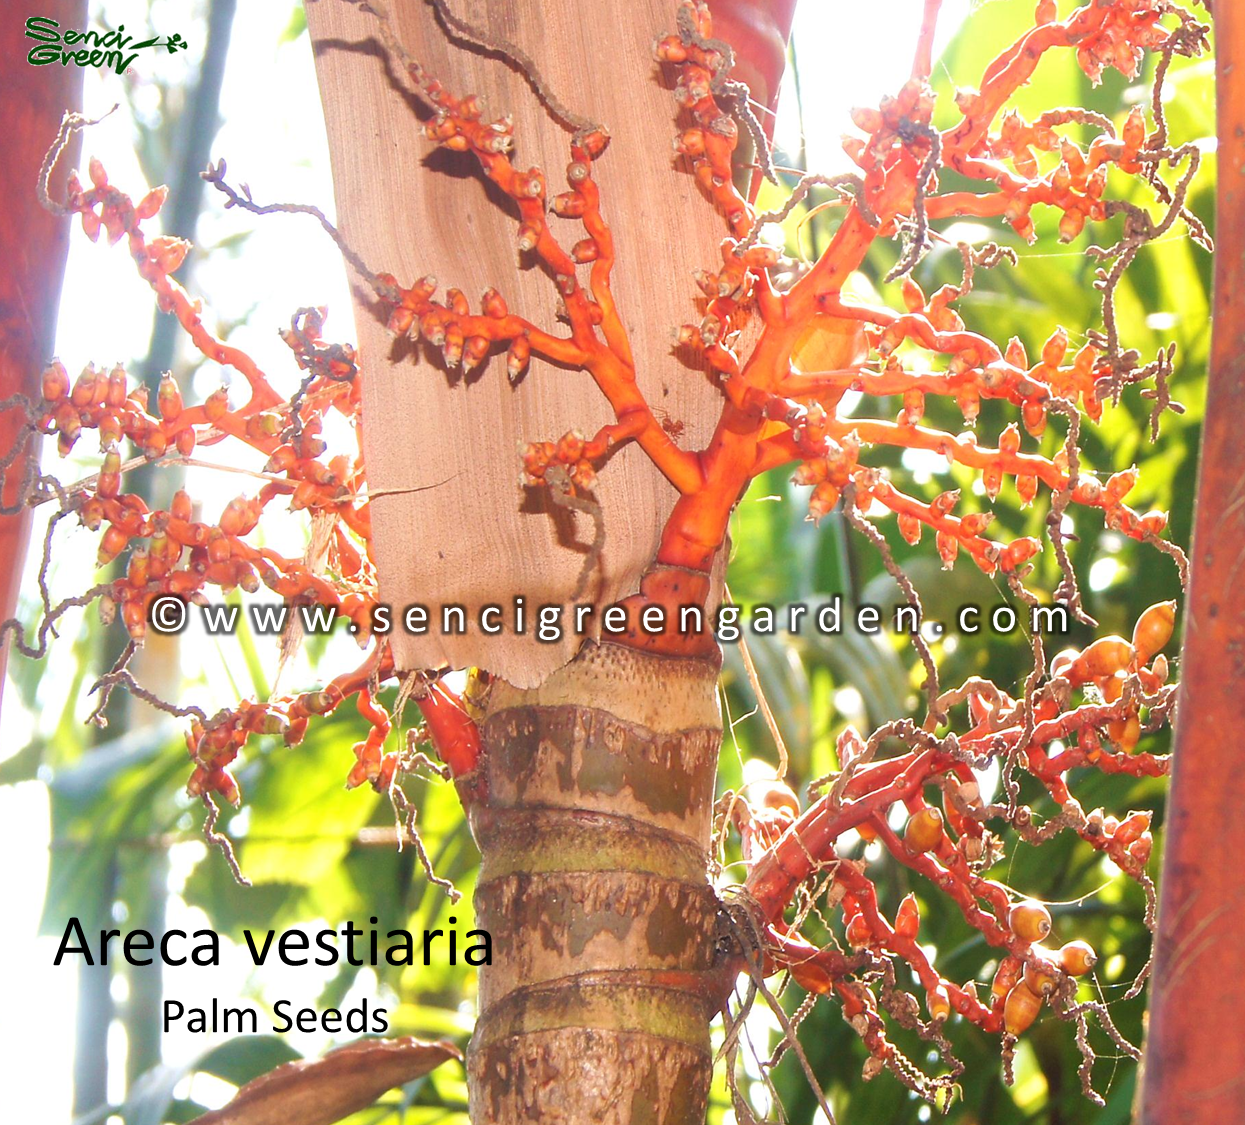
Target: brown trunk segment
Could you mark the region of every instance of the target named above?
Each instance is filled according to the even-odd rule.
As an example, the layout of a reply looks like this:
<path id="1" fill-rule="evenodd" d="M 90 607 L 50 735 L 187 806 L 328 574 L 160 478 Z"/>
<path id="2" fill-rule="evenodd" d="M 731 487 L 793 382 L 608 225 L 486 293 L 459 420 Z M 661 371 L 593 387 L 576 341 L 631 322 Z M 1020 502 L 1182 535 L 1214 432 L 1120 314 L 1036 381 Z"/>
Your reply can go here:
<path id="1" fill-rule="evenodd" d="M 614 645 L 592 645 L 535 690 L 494 683 L 487 706 L 481 771 L 459 782 L 471 788 L 472 825 L 483 859 L 475 901 L 478 923 L 494 936 L 494 963 L 480 972 L 479 1018 L 468 1056 L 471 1115 L 476 1124 L 595 1122 L 616 1125 L 702 1125 L 713 1067 L 708 1028 L 716 1007 L 717 898 L 706 878 L 720 734 L 716 664 L 648 655 Z"/>

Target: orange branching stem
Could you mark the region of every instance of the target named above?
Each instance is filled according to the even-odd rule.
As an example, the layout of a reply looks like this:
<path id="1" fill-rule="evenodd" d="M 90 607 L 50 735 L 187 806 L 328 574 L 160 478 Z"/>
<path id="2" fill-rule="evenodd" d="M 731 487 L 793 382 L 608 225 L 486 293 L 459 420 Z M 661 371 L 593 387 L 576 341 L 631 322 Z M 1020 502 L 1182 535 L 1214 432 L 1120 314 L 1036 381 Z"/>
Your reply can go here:
<path id="1" fill-rule="evenodd" d="M 942 0 L 925 0 L 924 8 L 918 36 L 912 72 L 913 79 L 929 79 L 932 70 L 934 41 Z"/>
<path id="2" fill-rule="evenodd" d="M 432 142 L 472 156 L 518 213 L 518 249 L 554 279 L 568 332 L 550 333 L 511 311 L 497 289 L 485 291 L 475 312 L 462 291 L 371 271 L 315 207 L 258 203 L 226 184 L 223 162 L 204 173 L 234 207 L 313 214 L 374 292 L 392 332 L 422 336 L 450 367 L 474 367 L 504 349 L 510 379 L 521 379 L 533 354 L 590 375 L 616 416 L 591 439 L 576 432 L 526 446 L 522 459 L 528 481 L 588 493 L 610 448 L 634 440 L 673 487 L 674 502 L 652 565 L 626 603 L 631 629 L 620 643 L 675 656 L 715 655 L 712 632 L 676 633 L 677 608 L 705 604 L 732 510 L 756 475 L 792 463 L 815 522 L 835 508 L 873 544 L 911 602 L 918 598 L 873 520 L 894 513 L 899 534 L 914 544 L 928 527 L 946 568 L 963 554 L 1032 607 L 1039 601 L 1022 583 L 1042 542 L 990 538 L 990 511 L 961 511 L 958 490 L 924 500 L 907 494 L 868 460 L 875 445 L 930 451 L 977 475 L 990 502 L 1009 481 L 1025 506 L 1049 490 L 1047 533 L 1063 576 L 1055 597 L 1086 621 L 1063 539 L 1069 505 L 1100 511 L 1107 527 L 1185 561 L 1163 538 L 1167 515 L 1128 507 L 1135 469 L 1101 480 L 1080 463 L 1079 432 L 1135 384 L 1154 401 L 1151 429 L 1170 408 L 1171 347 L 1148 363 L 1121 343 L 1114 313 L 1115 286 L 1140 249 L 1182 221 L 1200 244 L 1210 240 L 1185 203 L 1199 151 L 1170 143 L 1159 87 L 1173 57 L 1203 50 L 1208 29 L 1167 0 L 1093 0 L 1059 20 L 1055 0 L 1037 0 L 1034 26 L 956 96 L 960 122 L 936 131 L 929 78 L 940 0 L 925 0 L 911 78 L 896 95 L 852 114 L 861 135 L 844 141 L 856 174 L 803 179 L 783 209 L 760 215 L 734 185 L 732 161 L 740 126 L 758 132 L 702 0 L 679 3 L 675 31 L 655 45 L 684 118 L 674 147 L 728 228 L 715 271 L 696 271 L 700 319 L 675 331 L 676 352 L 722 391 L 721 415 L 706 447 L 685 450 L 640 393 L 633 351 L 610 285 L 617 254 L 593 168 L 608 152 L 607 131 L 561 105 L 523 53 L 472 28 L 433 0 L 456 34 L 511 59 L 570 137 L 565 190 L 551 195 L 545 171 L 516 164 L 511 120 L 484 121 L 477 97 L 455 95 L 407 53 L 379 0 L 366 0 L 387 50 L 432 113 L 424 128 Z M 123 686 L 190 720 L 191 793 L 239 800 L 231 766 L 253 733 L 300 742 L 310 721 L 353 698 L 370 731 L 355 747 L 348 785 L 369 784 L 408 808 L 396 783 L 423 755 L 385 748 L 408 696 L 465 801 L 478 800 L 480 740 L 469 702 L 450 691 L 435 669 L 407 675 L 393 714 L 379 702 L 379 687 L 399 675 L 386 644 L 370 632 L 377 591 L 365 471 L 358 449 L 331 457 L 319 433 L 330 410 L 361 426 L 354 350 L 323 340 L 324 310 L 300 309 L 284 337 L 304 378 L 287 401 L 247 355 L 210 332 L 195 301 L 172 279 L 188 244 L 142 232 L 165 198 L 159 187 L 134 204 L 92 160 L 89 187 L 72 181 L 63 209 L 79 215 L 87 235 L 125 240 L 141 274 L 207 359 L 242 375 L 250 397 L 235 405 L 224 387 L 193 407 L 166 378 L 153 408 L 120 368 L 86 371 L 72 384 L 59 362 L 46 367 L 40 401 L 20 403 L 30 428 L 55 437 L 64 454 L 87 428 L 99 430 L 103 462 L 99 475 L 68 489 L 42 479 L 27 501 L 58 500 L 39 571 L 44 619 L 32 641 L 16 621 L 4 623 L 24 652 L 39 656 L 59 615 L 97 598 L 106 617 L 121 614 L 130 643 L 97 690 Z M 1137 746 L 1168 720 L 1175 698 L 1165 655 L 1177 608 L 1169 601 L 1144 611 L 1129 639 L 1107 636 L 1047 662 L 1039 632 L 1033 635 L 1033 670 L 1016 696 L 983 679 L 944 691 L 929 647 L 914 639 L 926 669 L 927 717 L 839 738 L 837 772 L 813 785 L 806 808 L 780 780 L 730 806 L 748 872 L 737 900 L 755 941 L 730 969 L 787 970 L 808 992 L 836 996 L 872 1058 L 924 1097 L 949 1099 L 958 1071 L 943 1031 L 953 1013 L 1003 1038 L 1004 1059 L 1044 1005 L 1076 1024 L 1084 1092 L 1095 1100 L 1086 1021 L 1092 1014 L 1120 1049 L 1136 1058 L 1101 1004 L 1078 998 L 1074 978 L 1092 969 L 1095 953 L 1079 940 L 1050 949 L 1050 913 L 987 876 L 1003 845 L 987 825 L 1004 823 L 1033 844 L 1070 829 L 1144 887 L 1153 923 L 1149 814 L 1084 811 L 1069 782 L 1077 770 L 1160 777 L 1169 761 Z M 134 683 L 126 669 L 156 598 L 265 586 L 293 605 L 328 605 L 347 619 L 367 658 L 320 689 L 207 713 L 160 703 Z M 1058 327 L 1033 359 L 1018 340 L 1000 344 L 956 312 L 977 271 L 1016 257 L 1010 249 L 961 245 L 963 280 L 928 295 L 910 275 L 935 236 L 932 224 L 961 215 L 1000 219 L 1026 240 L 1049 209 L 1065 242 L 1091 224 L 1122 215 L 1124 233 L 1113 246 L 1093 247 L 1103 323 L 1077 351 Z M 848 832 L 872 840 L 946 896 L 1001 957 L 989 997 L 943 976 L 918 941 L 920 914 L 911 896 L 888 917 L 861 865 L 846 855 Z M 161 512 L 122 490 L 124 441 L 153 461 L 230 438 L 263 455 L 265 485 L 204 520 L 182 492 Z M 1109 66 L 1135 78 L 1147 50 L 1159 56 L 1149 118 L 1139 106 L 1121 123 L 1078 108 L 1053 108 L 1029 123 L 1006 106 L 1048 52 L 1070 50 L 1092 82 Z M 48 554 L 58 521 L 72 515 L 101 532 L 100 563 L 129 552 L 124 576 L 54 606 L 46 588 Z M 837 230 L 818 260 L 799 270 L 761 237 L 818 183 L 839 191 L 843 207 Z M 865 304 L 844 294 L 878 239 L 898 240 L 901 309 Z M 266 508 L 279 499 L 311 515 L 312 550 L 289 559 L 251 538 Z M 887 1016 L 935 1044 L 947 1068 L 933 1077 L 901 1056 L 887 1036 Z M 820 894 L 839 914 L 848 951 L 809 942 L 800 926 Z M 1019 415 L 990 447 L 971 432 L 986 399 L 1008 402 Z M 1155 213 L 1107 194 L 1112 168 L 1153 188 Z M 953 399 L 969 430 L 955 435 L 926 422 L 929 396 Z M 842 408 L 849 390 L 894 402 L 892 417 L 861 417 Z M 1063 418 L 1064 442 L 1052 457 L 1021 447 L 1044 433 L 1053 414 Z M 1033 778 L 1056 811 L 1044 819 L 1022 800 L 1018 772 Z M 924 990 L 927 1020 L 897 982 L 896 965 L 907 965 Z M 1001 799 L 987 805 L 977 777 L 996 762 L 1001 767 Z M 982 190 L 938 191 L 946 168 Z M 641 614 L 665 609 L 666 631 L 640 629 Z M 738 351 L 745 317 L 759 325 L 749 352 Z M 1084 148 L 1068 136 L 1070 125 L 1095 135 Z"/>

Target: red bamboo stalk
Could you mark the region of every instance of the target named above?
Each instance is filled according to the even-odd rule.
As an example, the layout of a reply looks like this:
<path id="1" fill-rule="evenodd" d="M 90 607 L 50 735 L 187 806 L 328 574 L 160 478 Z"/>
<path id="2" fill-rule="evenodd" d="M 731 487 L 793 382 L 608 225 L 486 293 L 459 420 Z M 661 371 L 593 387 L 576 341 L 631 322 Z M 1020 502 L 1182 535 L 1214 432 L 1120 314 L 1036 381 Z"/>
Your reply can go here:
<path id="1" fill-rule="evenodd" d="M 0 101 L 6 112 L 4 159 L 0 164 L 0 260 L 5 264 L 0 271 L 0 400 L 19 392 L 39 397 L 39 373 L 51 352 L 68 244 L 68 221 L 44 211 L 36 198 L 35 186 L 40 166 L 65 110 L 80 108 L 82 68 L 28 65 L 25 56 L 35 42 L 24 37 L 23 21 L 9 17 L 0 38 L 7 63 L 0 75 Z M 29 511 L 15 516 L 0 516 L 0 621 L 14 614 L 31 524 Z M 67 28 L 83 28 L 86 20 L 86 0 L 50 0 L 38 10 Z M 20 410 L 0 413 L 0 449 L 10 449 L 25 418 Z M 10 468 L 3 492 L 4 504 L 14 504 L 25 466 L 25 456 Z M 58 163 L 52 183 L 59 189 L 76 159 L 76 141 Z M 0 686 L 2 690 L 9 645 L 0 641 Z"/>
<path id="2" fill-rule="evenodd" d="M 1245 475 L 1240 458 L 1239 425 L 1245 410 L 1245 258 L 1231 240 L 1245 221 L 1245 172 L 1240 153 L 1245 124 L 1245 10 L 1225 3 L 1216 8 L 1219 135 L 1217 228 L 1226 243 L 1216 258 L 1212 352 L 1201 458 L 1173 779 L 1165 832 L 1163 876 L 1152 1000 L 1140 1120 L 1148 1125 L 1180 1121 L 1185 1125 L 1206 1125 L 1239 1119 L 1245 1080 L 1245 895 L 1240 866 L 1245 849 L 1245 820 L 1239 813 L 1239 767 L 1245 736 L 1241 691 L 1245 676 L 1242 624 L 1245 620 L 1245 581 L 1240 571 L 1245 544 Z"/>

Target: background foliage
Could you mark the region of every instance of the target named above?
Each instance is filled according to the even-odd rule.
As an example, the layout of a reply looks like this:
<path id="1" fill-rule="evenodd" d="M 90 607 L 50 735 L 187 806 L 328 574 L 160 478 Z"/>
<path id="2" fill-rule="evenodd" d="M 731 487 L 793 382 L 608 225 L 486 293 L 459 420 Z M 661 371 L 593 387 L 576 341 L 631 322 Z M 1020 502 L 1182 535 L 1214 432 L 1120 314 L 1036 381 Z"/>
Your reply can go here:
<path id="1" fill-rule="evenodd" d="M 392 811 L 368 790 L 344 791 L 345 750 L 366 728 L 350 707 L 322 724 L 296 750 L 261 740 L 239 773 L 247 805 L 225 821 L 254 889 L 237 888 L 219 857 L 193 844 L 198 818 L 180 792 L 187 764 L 177 729 L 155 724 L 92 745 L 79 721 L 83 679 L 101 660 L 99 626 L 87 623 L 73 644 L 75 675 L 63 712 L 40 716 L 35 741 L 0 765 L 0 784 L 41 778 L 50 793 L 53 844 L 42 932 L 59 935 L 70 913 L 89 925 L 163 918 L 169 891 L 238 941 L 243 928 L 338 927 L 347 920 L 419 932 L 457 917 L 460 934 L 468 928 L 477 859 L 452 787 L 435 778 L 407 783 L 436 866 L 465 896 L 455 908 L 424 880 L 412 853 L 396 851 Z M 1209 335 L 1210 261 L 1178 230 L 1142 252 L 1118 292 L 1122 339 L 1147 355 L 1171 338 L 1180 345 L 1174 388 L 1188 413 L 1166 416 L 1157 446 L 1145 437 L 1146 404 L 1132 394 L 1082 434 L 1086 459 L 1100 473 L 1141 465 L 1134 506 L 1171 510 L 1171 538 L 1188 547 Z M 803 635 L 748 636 L 748 643 L 791 756 L 791 781 L 798 790 L 833 768 L 835 739 L 849 722 L 864 730 L 915 709 L 920 677 L 911 649 L 895 635 L 822 637 Z M 834 514 L 818 528 L 806 522 L 803 492 L 778 471 L 756 482 L 734 518 L 729 586 L 740 605 L 814 603 L 840 594 L 845 605 L 892 603 L 897 594 L 875 553 Z M 1039 241 L 1031 248 L 1005 232 L 960 223 L 916 271 L 926 293 L 960 277 L 954 240 L 992 237 L 1017 248 L 1021 265 L 984 272 L 958 310 L 969 324 L 1000 341 L 1017 334 L 1033 356 L 1060 323 L 1078 345 L 1099 314 L 1084 245 L 1112 237 L 1095 227 L 1067 248 L 1038 217 Z M 953 1123 L 1115 1123 L 1129 1120 L 1136 1074 L 1103 1040 L 1095 1080 L 1109 1100 L 1103 1112 L 1081 1099 L 1071 1028 L 1048 1016 L 1022 1038 L 1013 1088 L 1001 1084 L 997 1042 L 957 1020 L 951 1035 L 967 1068 Z M 1149 955 L 1140 894 L 1070 833 L 1040 849 L 1011 845 L 1002 873 L 1010 884 L 1051 904 L 1059 939 L 1087 938 L 1101 954 L 1095 981 L 1125 1036 L 1140 1041 L 1143 1000 L 1113 1002 Z M 344 968 L 323 980 L 321 1006 L 375 996 L 390 1010 L 391 1033 L 467 1040 L 472 1022 L 473 973 L 436 962 L 413 970 Z M 1176 572 L 1166 557 L 1104 530 L 1093 512 L 1076 514 L 1073 560 L 1102 631 L 1126 633 L 1145 606 L 1179 594 Z M 235 1085 L 297 1054 L 284 1038 L 269 1037 L 215 1046 L 190 1066 L 166 1067 L 157 1057 L 130 1078 L 126 1103 L 86 1115 L 148 1125 L 189 1120 L 204 1108 L 187 1076 L 196 1070 Z M 887 1076 L 861 1083 L 862 1047 L 833 1005 L 822 1003 L 804 1020 L 802 1042 L 842 1122 L 928 1121 L 930 1112 Z M 921 898 L 924 939 L 937 946 L 943 972 L 988 983 L 993 964 L 982 939 L 910 874 L 858 845 L 889 912 L 910 888 Z M 931 546 L 909 548 L 888 520 L 883 526 L 894 553 L 917 584 L 928 618 L 948 622 L 962 604 L 1002 605 L 1010 596 L 965 561 L 944 573 Z M 723 753 L 720 786 L 734 789 L 777 760 L 736 649 L 730 648 L 724 676 L 724 700 L 731 722 Z M 980 74 L 997 49 L 1030 24 L 1032 3 L 1012 0 L 981 5 L 949 48 L 936 74 L 940 95 Z M 1127 86 L 1115 71 L 1094 90 L 1068 56 L 1047 60 L 1019 99 L 1021 112 L 1077 103 L 1120 119 L 1148 83 Z M 945 685 L 985 674 L 1007 689 L 1028 672 L 1030 652 L 1023 634 L 955 636 L 936 646 Z M 465 1122 L 465 1083 L 459 1066 L 445 1065 L 352 1122 Z M 1167 102 L 1174 137 L 1214 138 L 1211 64 L 1176 60 Z M 1161 828 L 1164 787 L 1156 781 L 1094 775 L 1073 782 L 1085 808 L 1152 809 Z M 165 114 L 137 114 L 137 147 L 150 182 L 165 180 L 180 89 L 163 89 Z M 871 456 L 927 500 L 947 487 L 972 487 L 941 461 L 877 449 Z M 266 693 L 267 641 L 243 635 L 231 665 L 238 693 Z M 824 246 L 836 221 L 833 208 L 809 216 L 805 206 L 787 224 L 789 251 L 809 254 Z M 790 1055 L 775 1072 L 788 1120 L 814 1122 L 816 1103 Z M 1005 538 L 1038 533 L 1044 507 L 1022 511 L 1010 487 L 992 504 Z M 40 666 L 16 662 L 9 690 L 35 710 Z M 248 981 L 245 995 L 264 1011 L 282 996 L 281 983 L 260 969 Z M 861 282 L 898 301 L 880 280 L 894 260 L 891 248 L 876 246 Z M 1213 220 L 1213 161 L 1208 161 L 1190 204 L 1208 224 Z M 987 401 L 976 430 L 991 444 L 1010 417 L 1010 407 Z M 132 1004 L 118 1012 L 132 1044 L 151 1039 L 151 1018 Z M 757 1054 L 768 1057 L 777 1025 L 758 1011 L 748 1026 Z M 128 969 L 130 996 L 160 996 L 160 977 Z M 958 431 L 963 421 L 931 397 L 932 422 Z M 817 66 L 817 44 L 794 43 L 796 66 Z M 1031 582 L 1049 591 L 1057 577 L 1048 557 Z M 718 1088 L 714 1114 L 730 1120 L 724 1088 Z M 1052 426 L 1042 451 L 1051 455 L 1061 437 Z M 752 1085 L 758 1111 L 768 1111 L 764 1089 Z M 1079 626 L 1066 643 L 1083 645 L 1090 634 Z M 793 985 L 783 999 L 792 1011 L 801 999 Z M 306 39 L 296 11 L 288 35 Z M 817 108 L 804 105 L 804 128 L 812 128 Z M 787 152 L 779 162 L 799 167 L 801 152 Z"/>

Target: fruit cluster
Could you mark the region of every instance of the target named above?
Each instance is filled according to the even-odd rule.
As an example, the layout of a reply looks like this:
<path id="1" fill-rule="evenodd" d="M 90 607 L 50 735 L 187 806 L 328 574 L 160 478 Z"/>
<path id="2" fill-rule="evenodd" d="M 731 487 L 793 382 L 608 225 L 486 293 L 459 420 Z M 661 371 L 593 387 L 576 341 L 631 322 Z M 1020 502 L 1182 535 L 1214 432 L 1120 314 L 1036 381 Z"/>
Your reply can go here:
<path id="1" fill-rule="evenodd" d="M 990 64 L 976 89 L 958 93 L 959 124 L 937 131 L 928 71 L 938 0 L 928 0 L 913 74 L 897 95 L 852 116 L 863 135 L 845 142 L 859 175 L 801 180 L 791 198 L 801 200 L 815 180 L 839 189 L 843 217 L 818 260 L 797 270 L 759 236 L 791 209 L 760 215 L 735 185 L 739 125 L 756 126 L 730 75 L 733 59 L 702 0 L 682 0 L 674 33 L 655 44 L 684 120 L 673 147 L 728 226 L 716 269 L 696 272 L 700 318 L 675 330 L 676 355 L 711 375 L 723 398 L 718 426 L 704 450 L 682 449 L 677 427 L 647 404 L 610 282 L 616 254 L 593 169 L 608 147 L 607 131 L 560 106 L 523 55 L 509 56 L 572 132 L 564 192 L 552 196 L 543 170 L 515 166 L 510 119 L 484 121 L 478 98 L 456 96 L 406 53 L 382 5 L 368 4 L 388 53 L 432 111 L 424 132 L 435 144 L 470 154 L 518 214 L 517 245 L 553 278 L 568 334 L 547 333 L 512 311 L 496 289 L 485 290 L 476 314 L 461 290 L 369 272 L 319 211 L 294 205 L 260 207 L 225 184 L 223 164 L 204 173 L 236 206 L 314 213 L 373 288 L 392 332 L 422 336 L 449 368 L 474 367 L 504 349 L 510 379 L 522 378 L 533 354 L 588 373 L 608 400 L 616 420 L 589 438 L 574 431 L 523 449 L 524 480 L 588 493 L 611 446 L 636 441 L 677 493 L 654 563 L 626 605 L 636 625 L 622 643 L 673 655 L 713 652 L 711 634 L 650 634 L 637 625 L 643 609 L 706 598 L 733 508 L 756 475 L 791 463 L 815 521 L 837 509 L 880 548 L 892 574 L 906 582 L 870 517 L 891 512 L 909 544 L 931 527 L 944 566 L 963 553 L 1032 602 L 1021 580 L 1041 541 L 989 539 L 990 511 L 957 512 L 961 493 L 950 489 L 927 501 L 906 494 L 867 460 L 874 445 L 931 451 L 977 474 L 991 503 L 1009 477 L 1026 506 L 1044 485 L 1052 495 L 1047 530 L 1065 577 L 1059 591 L 1080 608 L 1059 525 L 1069 503 L 1100 510 L 1108 527 L 1181 556 L 1160 538 L 1167 516 L 1128 508 L 1135 470 L 1101 481 L 1082 467 L 1077 434 L 1128 386 L 1154 376 L 1156 412 L 1166 407 L 1170 352 L 1145 369 L 1118 347 L 1110 292 L 1138 247 L 1184 216 L 1196 238 L 1204 234 L 1182 204 L 1197 154 L 1170 148 L 1157 93 L 1152 130 L 1138 108 L 1121 125 L 1082 109 L 1054 109 L 1026 123 L 1004 107 L 1050 50 L 1071 50 L 1092 81 L 1109 65 L 1132 77 L 1144 52 L 1196 54 L 1207 31 L 1166 0 L 1094 0 L 1059 20 L 1053 0 L 1039 0 L 1034 27 Z M 1036 638 L 1033 670 L 1019 699 L 982 679 L 943 693 L 930 650 L 915 639 L 928 673 L 926 722 L 892 721 L 865 738 L 850 729 L 839 739 L 839 769 L 805 807 L 781 781 L 735 799 L 723 821 L 736 826 L 748 871 L 743 887 L 768 970 L 786 969 L 810 993 L 835 994 L 870 1053 L 866 1077 L 886 1068 L 927 1097 L 951 1088 L 956 1069 L 930 1079 L 890 1043 L 883 1011 L 951 1054 L 942 1031 L 953 1013 L 1005 1038 L 1005 1053 L 1045 1005 L 1078 1025 L 1078 1046 L 1091 1013 L 1128 1054 L 1103 1005 L 1077 999 L 1075 978 L 1092 970 L 1096 955 L 1078 939 L 1050 949 L 1051 914 L 987 875 L 1002 846 L 986 825 L 999 819 L 1034 844 L 1069 828 L 1152 893 L 1149 814 L 1084 811 L 1067 785 L 1074 769 L 1160 776 L 1167 759 L 1137 749 L 1142 735 L 1165 722 L 1175 700 L 1162 650 L 1171 637 L 1176 605 L 1162 602 L 1141 616 L 1131 640 L 1108 636 L 1048 663 Z M 199 307 L 172 278 L 189 244 L 142 233 L 165 199 L 158 188 L 135 205 L 92 160 L 88 187 L 71 180 L 67 204 L 90 237 L 124 240 L 162 310 L 175 316 L 206 359 L 241 373 L 251 394 L 237 406 L 224 388 L 188 407 L 172 379 L 162 382 L 154 409 L 121 369 L 87 370 L 72 384 L 60 364 L 49 365 L 30 423 L 67 453 L 87 428 L 99 431 L 103 462 L 98 476 L 64 492 L 63 506 L 101 534 L 100 564 L 128 555 L 124 574 L 103 589 L 103 613 L 120 613 L 133 644 L 142 640 L 149 603 L 161 593 L 199 599 L 207 587 L 273 590 L 288 602 L 326 605 L 348 616 L 368 658 L 320 690 L 238 705 L 190 723 L 191 793 L 240 798 L 230 767 L 253 733 L 300 742 L 310 721 L 353 696 L 369 727 L 347 778 L 404 799 L 394 782 L 415 758 L 387 747 L 394 718 L 377 700 L 377 687 L 399 675 L 385 643 L 370 635 L 376 591 L 364 466 L 358 451 L 330 457 L 320 433 L 329 409 L 356 422 L 360 406 L 353 350 L 322 341 L 323 310 L 301 310 L 284 336 L 306 378 L 287 402 L 248 356 L 205 328 Z M 928 296 L 910 274 L 931 242 L 930 223 L 960 215 L 1000 218 L 1029 239 L 1037 204 L 1055 209 L 1062 238 L 1121 210 L 1130 216 L 1126 239 L 1103 257 L 1104 330 L 1069 357 L 1068 334 L 1056 328 L 1033 364 L 1018 340 L 1002 345 L 968 326 L 953 306 L 972 288 L 973 273 L 1015 255 L 999 247 L 962 248 L 964 280 Z M 989 995 L 943 977 L 919 941 L 920 903 L 910 895 L 886 918 L 864 864 L 841 853 L 846 833 L 871 840 L 950 900 L 1001 956 Z M 266 458 L 257 495 L 234 499 L 214 521 L 200 517 L 185 492 L 159 512 L 123 489 L 126 441 L 140 462 L 191 456 L 228 437 Z M 405 682 L 451 775 L 471 775 L 482 751 L 471 707 L 428 671 Z M 1058 453 L 1023 452 L 1021 425 L 1006 426 L 995 447 L 924 424 L 930 395 L 953 400 L 970 428 L 988 398 L 1011 404 L 1034 439 L 1059 415 L 1068 428 Z M 320 558 L 291 559 L 247 541 L 276 497 L 310 514 Z M 878 238 L 899 238 L 902 308 L 866 305 L 843 294 Z M 817 877 L 841 920 L 843 944 L 813 945 L 788 910 Z M 1150 185 L 1168 214 L 1156 224 L 1108 193 L 1110 168 Z M 1059 810 L 1042 824 L 1019 798 L 1018 770 L 1036 779 Z M 849 390 L 894 401 L 894 422 L 840 409 Z M 977 776 L 997 762 L 1005 799 L 986 805 Z M 925 1006 L 897 985 L 895 964 L 908 965 L 924 992 Z M 988 189 L 938 192 L 945 170 Z M 1188 158 L 1189 172 L 1174 191 L 1158 175 Z M 1064 134 L 1072 126 L 1100 133 L 1085 149 Z M 562 221 L 577 224 L 569 249 L 556 235 Z M 741 355 L 745 319 L 755 328 Z"/>

